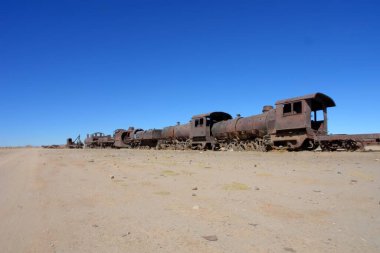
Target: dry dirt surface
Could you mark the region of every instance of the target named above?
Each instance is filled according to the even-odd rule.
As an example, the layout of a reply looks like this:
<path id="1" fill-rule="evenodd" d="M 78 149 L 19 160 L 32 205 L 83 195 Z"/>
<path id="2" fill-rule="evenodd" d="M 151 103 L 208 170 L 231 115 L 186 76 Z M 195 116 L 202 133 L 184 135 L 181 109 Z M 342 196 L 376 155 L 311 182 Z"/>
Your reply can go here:
<path id="1" fill-rule="evenodd" d="M 167 252 L 380 252 L 380 152 L 330 153 L 308 152 L 272 152 L 268 153 L 248 152 L 223 152 L 128 150 L 52 150 L 33 148 L 25 149 L 0 149 L 0 252 L 7 252 Z"/>

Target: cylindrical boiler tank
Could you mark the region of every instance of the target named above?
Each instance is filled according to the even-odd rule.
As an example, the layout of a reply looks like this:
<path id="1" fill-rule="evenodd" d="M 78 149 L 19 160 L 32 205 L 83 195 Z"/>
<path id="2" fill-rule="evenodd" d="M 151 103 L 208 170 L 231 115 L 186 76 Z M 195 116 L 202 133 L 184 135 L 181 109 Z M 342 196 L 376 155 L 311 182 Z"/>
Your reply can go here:
<path id="1" fill-rule="evenodd" d="M 255 137 L 262 137 L 266 132 L 266 114 L 259 114 L 261 115 L 249 116 L 251 117 L 242 118 L 237 122 L 236 127 L 236 132 L 239 139 L 249 139 Z"/>
<path id="2" fill-rule="evenodd" d="M 156 140 L 161 138 L 161 134 L 162 130 L 158 129 L 151 129 L 149 130 L 141 131 L 136 133 L 135 136 L 136 139 L 139 140 Z"/>
<path id="3" fill-rule="evenodd" d="M 188 123 L 186 124 L 174 126 L 174 135 L 175 139 L 180 140 L 185 140 L 189 139 L 190 135 L 190 124 Z"/>
<path id="4" fill-rule="evenodd" d="M 188 124 L 172 126 L 166 127 L 162 129 L 161 138 L 167 140 L 171 140 L 175 139 L 180 140 L 186 140 L 189 138 L 190 134 L 190 125 L 188 122 Z"/>
<path id="5" fill-rule="evenodd" d="M 240 117 L 234 119 L 217 122 L 218 123 L 213 124 L 211 131 L 213 136 L 218 139 L 231 139 L 235 137 L 236 137 L 236 126 L 237 122 L 242 118 Z"/>
<path id="6" fill-rule="evenodd" d="M 273 110 L 269 110 L 262 114 L 252 116 L 248 117 L 240 117 L 233 119 L 219 122 L 214 124 L 212 128 L 212 135 L 217 139 L 232 139 L 236 138 L 241 140 L 250 139 L 258 137 L 262 137 L 267 134 L 268 130 L 268 121 L 271 117 L 267 116 L 273 114 Z"/>
<path id="7" fill-rule="evenodd" d="M 162 139 L 173 139 L 174 137 L 174 126 L 168 126 L 170 127 L 166 127 L 162 129 L 161 136 Z"/>

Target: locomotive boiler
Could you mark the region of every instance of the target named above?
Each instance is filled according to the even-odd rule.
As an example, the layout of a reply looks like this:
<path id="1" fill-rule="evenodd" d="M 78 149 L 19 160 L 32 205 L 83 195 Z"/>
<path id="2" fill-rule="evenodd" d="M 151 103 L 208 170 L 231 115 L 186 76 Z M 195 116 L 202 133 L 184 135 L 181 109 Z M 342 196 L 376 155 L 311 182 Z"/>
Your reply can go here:
<path id="1" fill-rule="evenodd" d="M 163 128 L 161 133 L 161 137 L 158 143 L 157 148 L 160 149 L 185 149 L 189 147 L 190 127 L 190 123 L 181 125 L 178 121 L 176 125 Z"/>
<path id="2" fill-rule="evenodd" d="M 240 150 L 266 150 L 271 145 L 266 137 L 271 130 L 273 129 L 275 121 L 275 111 L 272 106 L 264 106 L 262 114 L 248 117 L 242 117 L 239 115 L 235 118 L 230 120 L 218 122 L 213 125 L 211 130 L 213 137 L 217 140 L 215 148 Z"/>

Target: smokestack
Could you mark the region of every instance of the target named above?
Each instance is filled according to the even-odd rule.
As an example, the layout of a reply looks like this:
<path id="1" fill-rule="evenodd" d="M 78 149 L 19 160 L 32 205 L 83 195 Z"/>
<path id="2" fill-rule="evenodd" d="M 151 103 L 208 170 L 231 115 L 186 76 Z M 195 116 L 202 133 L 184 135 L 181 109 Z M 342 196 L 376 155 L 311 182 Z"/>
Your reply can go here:
<path id="1" fill-rule="evenodd" d="M 265 113 L 273 109 L 273 106 L 269 105 L 264 105 L 266 106 L 263 106 L 262 112 Z"/>

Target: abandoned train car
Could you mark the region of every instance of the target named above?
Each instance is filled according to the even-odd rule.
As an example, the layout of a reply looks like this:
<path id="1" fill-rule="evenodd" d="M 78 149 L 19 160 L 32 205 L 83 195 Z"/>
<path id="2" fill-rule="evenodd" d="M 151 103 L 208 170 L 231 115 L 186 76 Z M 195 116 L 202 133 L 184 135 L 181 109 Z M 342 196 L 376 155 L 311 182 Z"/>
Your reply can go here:
<path id="1" fill-rule="evenodd" d="M 353 150 L 361 149 L 367 145 L 380 145 L 380 134 L 354 135 L 328 135 L 328 107 L 335 107 L 335 102 L 328 96 L 322 93 L 313 94 L 276 101 L 275 107 L 268 105 L 264 106 L 261 114 L 245 117 L 238 116 L 233 119 L 230 114 L 223 112 L 212 112 L 193 116 L 189 123 L 166 127 L 162 129 L 156 129 L 144 130 L 131 127 L 127 130 L 121 129 L 115 130 L 113 137 L 96 134 L 90 136 L 85 140 L 86 147 L 146 148 L 169 149 L 179 149 L 250 150 L 267 151 L 273 149 L 302 150 L 313 150 L 320 146 L 324 150 L 329 150 L 333 151 L 338 149 Z"/>

